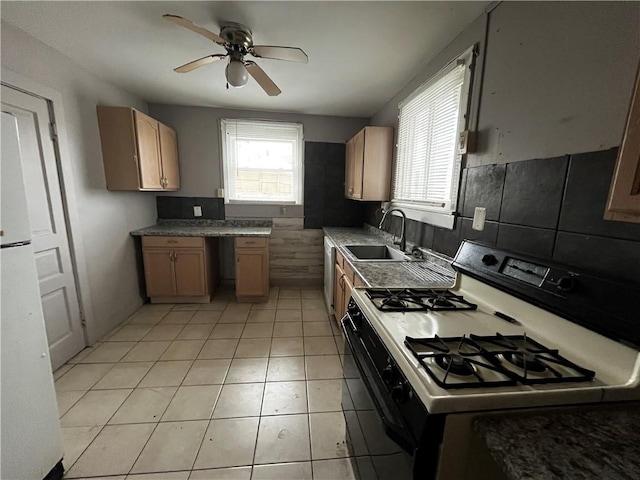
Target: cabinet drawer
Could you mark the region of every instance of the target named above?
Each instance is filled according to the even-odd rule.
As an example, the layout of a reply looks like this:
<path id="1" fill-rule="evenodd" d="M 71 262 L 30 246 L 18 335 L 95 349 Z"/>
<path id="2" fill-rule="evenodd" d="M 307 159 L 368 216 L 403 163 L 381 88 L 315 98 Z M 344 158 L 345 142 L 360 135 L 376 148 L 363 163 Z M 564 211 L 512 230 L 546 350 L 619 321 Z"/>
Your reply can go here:
<path id="1" fill-rule="evenodd" d="M 344 265 L 344 258 L 340 251 L 336 249 L 336 264 L 338 264 L 342 269 Z"/>
<path id="2" fill-rule="evenodd" d="M 245 247 L 266 247 L 268 244 L 268 238 L 264 237 L 235 237 L 235 246 L 240 248 Z"/>
<path id="3" fill-rule="evenodd" d="M 204 237 L 188 237 L 166 236 L 142 236 L 142 243 L 143 247 L 192 247 L 190 248 L 204 247 Z"/>

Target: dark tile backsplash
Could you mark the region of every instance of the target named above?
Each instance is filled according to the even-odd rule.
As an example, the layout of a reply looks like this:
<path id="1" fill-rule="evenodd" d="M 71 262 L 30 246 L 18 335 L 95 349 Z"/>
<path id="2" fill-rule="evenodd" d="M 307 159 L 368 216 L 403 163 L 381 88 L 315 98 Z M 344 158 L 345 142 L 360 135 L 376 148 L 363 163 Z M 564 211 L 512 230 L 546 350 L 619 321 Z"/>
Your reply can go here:
<path id="1" fill-rule="evenodd" d="M 487 244 L 496 245 L 498 233 L 498 222 L 492 221 L 486 221 L 482 231 L 473 230 L 472 225 L 473 221 L 472 218 L 463 218 L 461 224 L 461 239 L 475 240 Z"/>
<path id="2" fill-rule="evenodd" d="M 524 161 L 507 164 L 503 193 L 500 217 L 500 222 L 528 226 L 546 228 L 556 228 L 560 211 L 568 162 L 568 156 L 549 159 Z"/>
<path id="3" fill-rule="evenodd" d="M 463 213 L 463 217 L 473 217 L 474 213 L 475 207 L 486 207 L 486 220 L 498 220 L 500 216 L 504 181 L 505 177 L 506 165 L 491 165 L 483 166 L 466 170 L 467 174 L 466 187 L 464 190 Z"/>
<path id="4" fill-rule="evenodd" d="M 458 210 L 462 214 L 456 220 L 454 230 L 443 229 L 411 220 L 407 222 L 407 240 L 454 257 L 463 238 L 473 239 L 530 256 L 548 259 L 586 270 L 640 283 L 640 224 L 606 221 L 603 217 L 617 153 L 615 149 L 577 154 L 567 156 L 469 168 L 463 171 Z M 470 228 L 475 206 L 487 208 L 487 220 L 484 231 L 479 232 Z M 367 223 L 377 226 L 380 219 L 380 202 L 365 205 L 364 218 Z M 399 233 L 399 221 L 385 223 L 385 231 Z"/>
<path id="5" fill-rule="evenodd" d="M 452 257 L 455 256 L 461 241 L 461 222 L 456 220 L 454 229 L 452 230 L 441 228 L 435 228 L 433 240 L 433 249 L 443 253 Z"/>
<path id="6" fill-rule="evenodd" d="M 556 230 L 505 224 L 500 224 L 497 239 L 497 245 L 499 248 L 516 251 L 524 254 L 542 258 L 551 258 L 555 240 Z"/>
<path id="7" fill-rule="evenodd" d="M 564 232 L 558 232 L 553 257 L 558 262 L 590 270 L 601 272 L 618 279 L 640 282 L 640 243 L 627 240 L 614 239 L 605 237 L 593 236 Z"/>
<path id="8" fill-rule="evenodd" d="M 220 198 L 194 197 L 160 196 L 156 196 L 157 216 L 160 219 L 192 219 L 197 218 L 213 220 L 225 220 L 224 199 Z M 197 205 L 202 207 L 202 217 L 194 217 L 193 212 L 193 207 Z"/>
<path id="9" fill-rule="evenodd" d="M 565 195 L 560 219 L 559 230 L 564 231 L 640 241 L 640 224 L 608 221 L 603 219 L 604 210 L 610 187 L 618 151 L 617 147 L 609 150 L 575 155 L 571 157 L 567 179 Z M 584 208 L 586 204 L 595 206 L 595 208 Z"/>
<path id="10" fill-rule="evenodd" d="M 358 227 L 362 225 L 364 214 L 364 205 L 360 202 L 344 199 L 345 148 L 345 144 L 314 142 L 305 142 L 304 208 L 304 228 L 316 229 L 325 226 L 339 227 L 348 226 Z"/>

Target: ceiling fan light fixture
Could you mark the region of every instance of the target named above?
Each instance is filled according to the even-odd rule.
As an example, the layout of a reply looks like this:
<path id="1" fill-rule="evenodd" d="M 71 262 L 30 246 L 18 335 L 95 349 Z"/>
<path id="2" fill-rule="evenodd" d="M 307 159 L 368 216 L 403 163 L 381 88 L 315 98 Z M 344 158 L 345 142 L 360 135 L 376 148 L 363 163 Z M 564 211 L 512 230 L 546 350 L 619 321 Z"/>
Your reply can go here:
<path id="1" fill-rule="evenodd" d="M 241 60 L 231 59 L 228 64 L 225 71 L 227 81 L 231 86 L 236 87 L 241 87 L 245 85 L 248 81 L 249 75 L 247 70 L 244 64 Z"/>

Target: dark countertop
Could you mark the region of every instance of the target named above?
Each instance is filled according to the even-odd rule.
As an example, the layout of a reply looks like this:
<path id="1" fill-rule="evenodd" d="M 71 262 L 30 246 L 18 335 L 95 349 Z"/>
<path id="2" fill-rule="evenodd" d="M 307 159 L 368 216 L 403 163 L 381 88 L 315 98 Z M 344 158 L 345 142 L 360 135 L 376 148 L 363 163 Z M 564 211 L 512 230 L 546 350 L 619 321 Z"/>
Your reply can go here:
<path id="1" fill-rule="evenodd" d="M 132 231 L 130 234 L 134 236 L 179 236 L 212 237 L 232 237 L 251 236 L 266 237 L 271 235 L 271 222 L 243 220 L 169 220 L 165 221 L 160 221 L 155 225 Z"/>
<path id="2" fill-rule="evenodd" d="M 493 457 L 502 468 L 507 478 L 515 480 L 607 480 L 640 479 L 640 402 L 590 409 L 574 409 L 563 412 L 555 411 L 547 414 L 490 416 L 479 418 L 474 422 L 474 430 L 484 438 Z"/>
<path id="3" fill-rule="evenodd" d="M 425 261 L 404 261 L 400 262 L 380 261 L 360 261 L 355 257 L 344 247 L 348 245 L 391 245 L 391 241 L 388 235 L 384 235 L 375 229 L 324 227 L 323 231 L 334 243 L 344 257 L 369 287 L 380 288 L 448 288 L 453 286 L 455 282 L 455 273 L 450 267 L 450 259 L 423 249 L 423 253 L 427 255 Z M 431 279 L 426 281 L 424 275 L 428 275 Z"/>

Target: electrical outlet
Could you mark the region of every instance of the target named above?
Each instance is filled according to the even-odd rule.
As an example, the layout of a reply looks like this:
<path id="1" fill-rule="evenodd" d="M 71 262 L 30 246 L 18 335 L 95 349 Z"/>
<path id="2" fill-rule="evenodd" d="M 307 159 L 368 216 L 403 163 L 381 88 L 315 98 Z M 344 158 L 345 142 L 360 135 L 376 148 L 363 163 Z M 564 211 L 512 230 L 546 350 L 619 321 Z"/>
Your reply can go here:
<path id="1" fill-rule="evenodd" d="M 224 198 L 224 188 L 220 188 L 216 189 L 216 194 L 217 198 Z"/>
<path id="2" fill-rule="evenodd" d="M 472 225 L 472 229 L 480 231 L 484 230 L 484 228 L 486 217 L 486 207 L 475 207 L 473 221 Z"/>
<path id="3" fill-rule="evenodd" d="M 194 206 L 194 211 L 193 209 L 194 215 L 194 217 L 201 217 L 202 215 L 202 207 L 200 206 Z"/>

